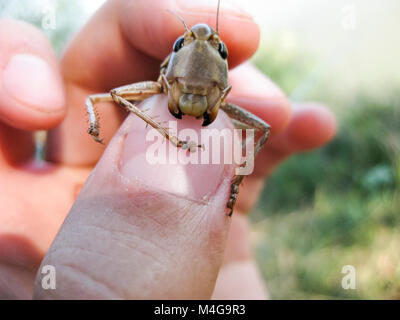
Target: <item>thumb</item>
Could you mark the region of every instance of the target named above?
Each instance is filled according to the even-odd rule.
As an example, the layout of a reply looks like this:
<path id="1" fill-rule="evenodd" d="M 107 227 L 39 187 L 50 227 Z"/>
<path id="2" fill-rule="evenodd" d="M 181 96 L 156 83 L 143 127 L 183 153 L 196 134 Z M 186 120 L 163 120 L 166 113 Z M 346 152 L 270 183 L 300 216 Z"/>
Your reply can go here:
<path id="1" fill-rule="evenodd" d="M 112 140 L 83 188 L 43 261 L 37 276 L 34 294 L 36 298 L 81 298 L 174 299 L 203 299 L 211 296 L 222 260 L 230 220 L 226 213 L 226 208 L 234 166 L 230 164 L 183 164 L 179 161 L 174 164 L 151 164 L 147 154 L 154 142 L 146 141 L 146 136 L 150 130 L 140 118 L 130 115 Z M 168 114 L 166 97 L 159 95 L 146 100 L 141 107 L 158 121 L 176 119 Z M 42 275 L 40 271 L 45 264 L 54 266 L 56 273 L 56 288 L 52 290 L 42 289 Z M 185 117 L 177 122 L 179 132 L 183 128 L 195 128 L 196 132 L 200 131 L 202 121 Z M 222 111 L 210 129 L 221 129 L 231 126 L 228 117 Z M 179 149 L 178 154 L 188 154 L 187 150 Z M 174 146 L 169 151 L 177 150 Z M 192 154 L 200 155 L 200 151 Z"/>

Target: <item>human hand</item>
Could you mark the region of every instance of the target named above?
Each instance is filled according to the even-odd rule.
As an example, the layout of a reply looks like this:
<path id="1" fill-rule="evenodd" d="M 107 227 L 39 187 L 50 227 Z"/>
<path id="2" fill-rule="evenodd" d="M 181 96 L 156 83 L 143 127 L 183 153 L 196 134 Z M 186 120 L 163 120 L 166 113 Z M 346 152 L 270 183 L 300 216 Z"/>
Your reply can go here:
<path id="1" fill-rule="evenodd" d="M 0 22 L 0 189 L 0 297 L 27 298 L 32 296 L 35 275 L 40 263 L 55 265 L 57 273 L 57 289 L 44 291 L 40 285 L 41 273 L 37 275 L 35 294 L 39 298 L 207 298 L 211 296 L 226 248 L 228 248 L 214 297 L 229 298 L 223 289 L 246 285 L 235 280 L 234 274 L 256 274 L 248 268 L 251 263 L 246 234 L 246 218 L 235 212 L 229 237 L 230 218 L 225 216 L 225 207 L 234 167 L 221 165 L 199 166 L 187 172 L 177 165 L 168 170 L 150 167 L 142 157 L 146 132 L 144 123 L 130 115 L 110 142 L 110 138 L 120 125 L 126 113 L 111 104 L 101 106 L 102 133 L 108 143 L 107 149 L 93 142 L 88 135 L 84 101 L 89 94 L 106 91 L 123 84 L 157 78 L 160 61 L 171 51 L 172 42 L 182 33 L 182 24 L 165 10 L 176 10 L 191 25 L 202 21 L 213 26 L 215 22 L 215 2 L 191 2 L 189 9 L 182 1 L 108 1 L 95 15 L 68 47 L 59 65 L 47 41 L 39 31 L 25 23 L 7 20 Z M 283 93 L 269 80 L 247 63 L 231 72 L 230 81 L 233 87 L 229 100 L 250 110 L 272 125 L 272 138 L 256 160 L 256 171 L 242 187 L 236 211 L 246 214 L 253 206 L 265 178 L 276 165 L 293 153 L 314 148 L 326 143 L 334 134 L 334 118 L 325 108 L 313 105 L 301 106 L 293 112 Z M 258 27 L 245 13 L 222 6 L 220 20 L 220 33 L 230 52 L 229 65 L 233 67 L 248 59 L 256 50 L 259 37 Z M 49 133 L 47 162 L 39 164 L 33 160 L 34 147 L 31 130 L 53 128 Z M 145 102 L 143 108 L 150 108 L 163 118 L 169 119 L 165 98 L 155 97 Z M 217 129 L 229 126 L 228 118 L 221 112 L 214 125 Z M 180 128 L 197 126 L 192 119 L 181 119 Z M 244 263 L 240 269 L 229 269 L 230 264 Z M 92 170 L 91 174 L 75 202 L 76 195 Z M 170 193 L 171 189 L 184 183 L 185 187 Z M 208 204 L 198 200 L 208 195 Z"/>

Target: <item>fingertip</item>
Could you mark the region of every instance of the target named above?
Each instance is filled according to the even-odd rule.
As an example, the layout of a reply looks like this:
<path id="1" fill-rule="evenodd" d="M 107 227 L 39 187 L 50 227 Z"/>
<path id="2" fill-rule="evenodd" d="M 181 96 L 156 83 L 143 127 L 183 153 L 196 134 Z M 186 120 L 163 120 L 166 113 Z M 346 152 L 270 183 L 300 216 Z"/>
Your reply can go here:
<path id="1" fill-rule="evenodd" d="M 163 59 L 171 52 L 172 46 L 177 37 L 184 33 L 184 28 L 181 22 L 168 11 L 175 11 L 183 17 L 189 27 L 199 23 L 206 23 L 215 29 L 216 17 L 216 2 L 204 1 L 194 1 L 190 2 L 190 6 L 185 5 L 186 1 L 166 0 L 149 2 L 142 0 L 137 1 L 130 1 L 123 8 L 120 21 L 122 30 L 132 44 L 144 52 L 157 59 Z M 227 45 L 229 52 L 228 62 L 230 67 L 234 67 L 239 64 L 248 59 L 254 54 L 258 46 L 260 37 L 260 31 L 259 27 L 250 16 L 241 9 L 221 3 L 221 7 L 219 17 L 219 33 L 222 39 Z"/>
<path id="2" fill-rule="evenodd" d="M 324 105 L 317 103 L 303 103 L 301 104 L 296 104 L 294 108 L 293 120 L 292 120 L 288 129 L 289 140 L 291 141 L 291 145 L 296 146 L 296 149 L 303 150 L 310 150 L 322 146 L 331 140 L 335 135 L 337 128 L 337 122 L 334 113 Z"/>
<path id="3" fill-rule="evenodd" d="M 47 40 L 41 32 L 31 25 L 17 21 L 7 20 L 1 20 L 0 24 L 2 28 L 7 26 L 8 33 L 0 32 L 0 45 L 1 49 L 0 64 L 0 116 L 1 120 L 14 127 L 25 130 L 46 129 L 53 127 L 62 120 L 66 112 L 66 105 L 63 85 L 56 58 Z M 11 29 L 13 36 L 9 37 Z"/>
<path id="4" fill-rule="evenodd" d="M 62 83 L 58 72 L 51 67 L 46 61 L 32 54 L 23 54 L 19 53 L 12 56 L 4 69 L 0 71 L 2 78 L 2 84 L 0 90 L 0 112 L 9 124 L 25 130 L 40 129 L 48 129 L 58 124 L 63 118 L 65 114 L 65 98 Z"/>
<path id="5" fill-rule="evenodd" d="M 218 187 L 226 177 L 228 171 L 233 170 L 234 166 L 226 165 L 222 161 L 205 163 L 203 157 L 207 157 L 211 145 L 204 137 L 207 133 L 213 138 L 225 137 L 228 144 L 229 134 L 225 127 L 231 125 L 226 115 L 220 114 L 214 122 L 205 128 L 202 124 L 203 120 L 185 115 L 179 120 L 173 117 L 168 109 L 168 98 L 164 95 L 157 95 L 145 100 L 141 105 L 141 109 L 147 109 L 146 114 L 154 118 L 175 133 L 179 139 L 185 139 L 183 133 L 190 134 L 190 139 L 197 144 L 204 143 L 208 146 L 191 154 L 184 149 L 177 147 L 163 138 L 161 144 L 158 143 L 159 135 L 156 130 L 146 125 L 140 117 L 130 116 L 127 121 L 131 121 L 130 130 L 126 135 L 121 154 L 120 170 L 122 175 L 131 181 L 141 181 L 152 188 L 197 201 L 202 201 L 212 194 L 217 193 Z M 153 153 L 155 145 L 159 151 Z M 224 156 L 221 150 L 220 160 Z M 199 181 L 208 181 L 203 184 Z M 190 157 L 190 161 L 186 160 Z"/>

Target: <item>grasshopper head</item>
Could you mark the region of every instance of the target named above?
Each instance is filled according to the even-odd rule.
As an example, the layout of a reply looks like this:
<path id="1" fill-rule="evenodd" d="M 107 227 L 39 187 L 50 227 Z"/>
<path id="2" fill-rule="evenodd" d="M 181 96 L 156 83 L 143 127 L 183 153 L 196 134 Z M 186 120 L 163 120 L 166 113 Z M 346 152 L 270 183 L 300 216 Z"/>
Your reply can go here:
<path id="1" fill-rule="evenodd" d="M 221 40 L 218 34 L 208 24 L 198 24 L 186 31 L 184 35 L 178 38 L 173 45 L 173 52 L 166 71 L 166 77 L 170 86 L 169 97 L 169 110 L 175 117 L 180 118 L 184 115 L 189 115 L 198 118 L 204 117 L 203 126 L 207 125 L 214 121 L 217 115 L 222 96 L 224 91 L 228 86 L 228 66 L 227 62 L 228 52 L 226 46 Z"/>

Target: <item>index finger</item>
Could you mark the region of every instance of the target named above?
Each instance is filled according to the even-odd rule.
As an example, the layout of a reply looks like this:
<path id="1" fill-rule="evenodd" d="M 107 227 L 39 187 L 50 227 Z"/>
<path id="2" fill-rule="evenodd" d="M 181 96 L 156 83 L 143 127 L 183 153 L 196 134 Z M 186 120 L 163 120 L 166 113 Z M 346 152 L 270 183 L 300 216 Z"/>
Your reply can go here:
<path id="1" fill-rule="evenodd" d="M 151 0 L 116 0 L 106 2 L 71 43 L 66 51 L 61 63 L 65 81 L 68 103 L 68 115 L 62 125 L 50 134 L 49 141 L 50 158 L 54 161 L 77 165 L 88 165 L 97 161 L 103 150 L 103 146 L 95 144 L 87 134 L 87 126 L 84 102 L 87 95 L 97 92 L 104 92 L 124 84 L 145 80 L 157 80 L 160 62 L 172 51 L 172 45 L 176 38 L 185 31 L 181 22 L 166 10 L 175 11 L 184 18 L 189 26 L 199 23 L 206 23 L 215 28 L 217 1 Z M 229 50 L 229 66 L 233 67 L 250 58 L 257 48 L 259 40 L 259 28 L 249 15 L 223 1 L 221 5 L 219 20 L 219 33 Z M 116 107 L 101 108 L 101 118 L 107 120 L 102 127 L 103 136 L 110 137 L 121 123 L 121 115 Z"/>
<path id="2" fill-rule="evenodd" d="M 63 70 L 67 79 L 96 90 L 107 90 L 130 81 L 148 80 L 157 76 L 159 69 L 159 64 L 172 50 L 172 45 L 178 36 L 182 35 L 185 30 L 183 24 L 173 15 L 169 11 L 175 12 L 184 18 L 189 27 L 199 23 L 206 23 L 215 28 L 216 20 L 217 0 L 208 1 L 160 0 L 116 0 L 109 1 L 98 11 L 90 22 L 81 32 L 69 47 L 63 59 Z M 222 1 L 219 17 L 219 32 L 222 40 L 226 43 L 229 50 L 228 62 L 230 67 L 234 67 L 252 56 L 256 50 L 259 42 L 259 28 L 250 15 L 231 5 L 226 1 Z"/>

